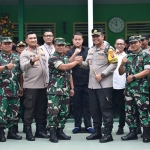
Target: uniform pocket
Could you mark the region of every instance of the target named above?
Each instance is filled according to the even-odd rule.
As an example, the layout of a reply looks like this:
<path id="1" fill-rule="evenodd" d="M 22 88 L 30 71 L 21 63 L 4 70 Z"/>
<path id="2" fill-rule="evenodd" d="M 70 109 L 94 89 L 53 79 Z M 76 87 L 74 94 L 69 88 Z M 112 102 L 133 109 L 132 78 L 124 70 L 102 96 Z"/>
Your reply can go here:
<path id="1" fill-rule="evenodd" d="M 32 95 L 26 95 L 24 100 L 23 104 L 25 107 L 26 108 L 32 108 L 33 104 L 32 99 L 33 98 Z"/>

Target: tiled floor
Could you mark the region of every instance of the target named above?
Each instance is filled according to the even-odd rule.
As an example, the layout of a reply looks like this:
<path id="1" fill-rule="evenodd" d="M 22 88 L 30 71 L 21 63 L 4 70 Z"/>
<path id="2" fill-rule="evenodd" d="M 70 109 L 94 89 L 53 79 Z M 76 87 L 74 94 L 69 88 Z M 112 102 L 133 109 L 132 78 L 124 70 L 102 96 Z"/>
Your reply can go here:
<path id="1" fill-rule="evenodd" d="M 84 138 L 89 135 L 88 133 L 72 134 L 73 123 L 72 122 L 68 122 L 66 125 L 66 127 L 64 130 L 67 135 L 71 135 L 72 137 L 70 141 L 62 141 L 62 140 L 57 143 L 52 143 L 47 139 L 36 139 L 36 141 L 31 142 L 26 140 L 25 138 L 25 134 L 23 133 L 22 132 L 22 123 L 19 123 L 19 135 L 22 135 L 23 137 L 24 138 L 20 141 L 12 140 L 7 140 L 6 142 L 2 143 L 0 143 L 0 150 L 150 150 L 150 143 L 143 143 L 141 138 L 142 137 L 138 136 L 139 138 L 138 140 L 128 141 L 121 141 L 121 136 L 119 136 L 115 134 L 118 127 L 118 122 L 116 122 L 114 123 L 113 136 L 114 140 L 113 142 L 105 143 L 99 143 L 99 141 L 98 140 L 88 141 Z M 125 133 L 124 136 L 129 131 L 126 125 L 125 129 Z M 33 132 L 35 132 L 35 126 L 33 123 Z"/>

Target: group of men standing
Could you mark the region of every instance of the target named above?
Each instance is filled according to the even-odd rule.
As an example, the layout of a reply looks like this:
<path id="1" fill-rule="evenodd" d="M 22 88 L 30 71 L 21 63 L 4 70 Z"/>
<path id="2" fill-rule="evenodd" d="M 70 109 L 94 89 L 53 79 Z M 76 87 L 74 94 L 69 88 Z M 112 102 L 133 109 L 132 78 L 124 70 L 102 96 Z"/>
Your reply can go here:
<path id="1" fill-rule="evenodd" d="M 125 140 L 130 140 L 137 139 L 137 135 L 136 130 L 137 126 L 135 116 L 135 105 L 139 111 L 140 123 L 143 128 L 143 142 L 150 142 L 149 131 L 150 124 L 149 111 L 149 93 L 148 76 L 150 73 L 150 57 L 147 51 L 149 50 L 142 51 L 141 47 L 142 43 L 142 38 L 138 36 L 131 36 L 129 39 L 130 45 L 132 49 L 132 53 L 126 55 L 120 47 L 125 44 L 123 39 L 117 39 L 115 45 L 116 53 L 114 49 L 108 42 L 104 41 L 104 34 L 102 28 L 93 29 L 91 33 L 94 46 L 90 49 L 82 45 L 83 41 L 83 37 L 81 33 L 76 32 L 73 36 L 73 41 L 74 47 L 65 54 L 64 52 L 66 43 L 64 38 L 54 38 L 53 32 L 51 30 L 47 30 L 43 33 L 44 45 L 37 47 L 37 37 L 35 33 L 31 31 L 26 33 L 25 40 L 28 45 L 22 53 L 18 55 L 12 53 L 12 39 L 9 37 L 2 37 L 1 40 L 0 68 L 0 142 L 6 142 L 4 128 L 9 128 L 7 139 L 13 139 L 20 140 L 23 138 L 18 135 L 14 127 L 18 122 L 17 116 L 19 111 L 20 103 L 20 98 L 23 94 L 24 117 L 23 121 L 27 141 L 35 141 L 35 138 L 48 138 L 51 142 L 56 143 L 60 140 L 70 140 L 72 136 L 67 136 L 63 131 L 69 114 L 70 96 L 73 104 L 73 111 L 75 122 L 75 128 L 71 131 L 74 133 L 81 131 L 82 117 L 83 114 L 85 128 L 87 132 L 92 134 L 85 139 L 90 140 L 99 139 L 99 143 L 103 143 L 113 141 L 112 133 L 113 123 L 113 112 L 112 93 L 114 92 L 118 99 L 120 111 L 122 116 L 119 122 L 118 134 L 123 133 L 124 122 L 126 113 L 126 121 L 129 126 L 130 133 L 120 139 Z M 32 122 L 34 116 L 36 124 L 35 137 L 32 132 Z M 103 136 L 101 131 L 102 119 L 104 123 L 104 129 Z M 91 118 L 92 116 L 94 129 L 92 127 Z M 46 126 L 50 134 L 50 137 L 47 133 Z M 123 81 L 122 85 L 117 84 Z M 123 75 L 122 79 L 119 75 Z"/>

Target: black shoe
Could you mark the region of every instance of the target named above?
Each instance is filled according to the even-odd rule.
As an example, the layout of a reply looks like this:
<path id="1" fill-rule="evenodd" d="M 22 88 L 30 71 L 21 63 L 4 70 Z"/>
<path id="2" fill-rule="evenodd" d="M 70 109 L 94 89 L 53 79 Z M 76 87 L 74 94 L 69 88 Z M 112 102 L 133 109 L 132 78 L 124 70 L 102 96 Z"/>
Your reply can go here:
<path id="1" fill-rule="evenodd" d="M 100 139 L 102 137 L 101 130 L 100 128 L 95 128 L 95 132 L 89 136 L 86 137 L 87 140 L 93 140 Z"/>
<path id="2" fill-rule="evenodd" d="M 51 127 L 49 130 L 50 134 L 49 142 L 50 141 L 54 143 L 58 143 L 58 139 L 56 133 L 56 128 L 55 127 Z"/>
<path id="3" fill-rule="evenodd" d="M 1 126 L 0 128 L 0 142 L 6 142 L 5 133 L 3 128 Z"/>
<path id="4" fill-rule="evenodd" d="M 18 133 L 18 124 L 14 124 L 16 125 L 13 125 L 14 131 L 16 133 Z"/>
<path id="5" fill-rule="evenodd" d="M 112 135 L 110 134 L 103 134 L 105 135 L 101 138 L 99 140 L 100 143 L 104 143 L 108 142 L 113 141 Z"/>
<path id="6" fill-rule="evenodd" d="M 26 139 L 29 141 L 35 141 L 35 138 L 32 133 L 31 125 L 25 125 L 24 128 L 25 126 L 26 135 Z"/>
<path id="7" fill-rule="evenodd" d="M 124 129 L 120 127 L 119 126 L 117 133 L 116 131 L 116 135 L 120 135 L 124 134 Z"/>
<path id="8" fill-rule="evenodd" d="M 113 139 L 111 134 L 112 128 L 110 127 L 105 127 L 104 137 L 103 135 L 102 138 L 99 139 L 100 144 L 101 143 L 105 143 L 108 142 L 113 141 Z"/>
<path id="9" fill-rule="evenodd" d="M 141 127 L 139 125 L 136 130 L 137 135 L 140 134 L 142 134 Z"/>
<path id="10" fill-rule="evenodd" d="M 149 127 L 143 127 L 143 142 L 146 143 L 150 142 L 149 129 Z"/>
<path id="11" fill-rule="evenodd" d="M 57 128 L 57 135 L 58 139 L 65 140 L 70 140 L 71 138 L 71 136 L 67 136 L 63 131 L 63 128 Z"/>
<path id="12" fill-rule="evenodd" d="M 130 128 L 130 133 L 129 133 L 125 136 L 121 137 L 121 138 L 123 141 L 128 140 L 137 140 L 138 139 L 136 131 L 136 128 Z"/>
<path id="13" fill-rule="evenodd" d="M 47 132 L 43 125 L 44 124 L 37 124 L 36 126 L 36 130 L 35 137 L 40 138 L 49 138 L 49 135 L 47 135 Z"/>
<path id="14" fill-rule="evenodd" d="M 7 139 L 11 139 L 20 140 L 22 139 L 22 136 L 17 135 L 15 129 L 14 131 L 14 127 L 12 126 L 10 127 L 9 128 L 7 138 Z"/>

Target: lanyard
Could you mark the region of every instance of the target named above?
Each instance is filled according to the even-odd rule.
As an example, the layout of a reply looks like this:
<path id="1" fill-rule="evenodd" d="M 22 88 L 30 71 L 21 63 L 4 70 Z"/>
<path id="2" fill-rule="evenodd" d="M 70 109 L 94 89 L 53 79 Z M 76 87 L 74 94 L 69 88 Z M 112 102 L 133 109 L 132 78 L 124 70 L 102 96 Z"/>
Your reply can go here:
<path id="1" fill-rule="evenodd" d="M 52 50 L 51 48 L 50 54 L 46 46 L 44 44 L 44 46 L 47 51 L 50 57 Z"/>

